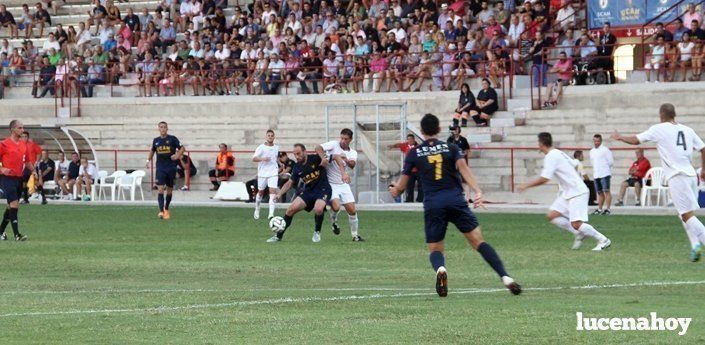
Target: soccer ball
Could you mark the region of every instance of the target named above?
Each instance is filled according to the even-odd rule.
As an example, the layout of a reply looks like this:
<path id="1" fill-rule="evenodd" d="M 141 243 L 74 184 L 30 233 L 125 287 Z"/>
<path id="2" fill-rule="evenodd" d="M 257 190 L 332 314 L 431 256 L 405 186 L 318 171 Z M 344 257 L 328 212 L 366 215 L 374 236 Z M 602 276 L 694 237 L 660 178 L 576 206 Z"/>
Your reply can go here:
<path id="1" fill-rule="evenodd" d="M 282 217 L 276 216 L 271 219 L 269 223 L 269 226 L 272 232 L 277 232 L 284 229 L 286 227 L 286 223 L 285 221 Z"/>

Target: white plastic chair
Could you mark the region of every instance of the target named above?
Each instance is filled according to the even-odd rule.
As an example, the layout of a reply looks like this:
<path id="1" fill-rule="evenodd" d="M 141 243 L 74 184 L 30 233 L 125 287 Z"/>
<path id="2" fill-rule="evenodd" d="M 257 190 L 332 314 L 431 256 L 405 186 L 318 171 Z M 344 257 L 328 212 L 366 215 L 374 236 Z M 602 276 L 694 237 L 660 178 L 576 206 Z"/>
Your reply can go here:
<path id="1" fill-rule="evenodd" d="M 96 190 L 100 188 L 100 184 L 101 180 L 108 176 L 108 175 L 107 171 L 103 170 L 99 170 L 98 174 L 93 180 L 94 182 L 91 187 L 91 194 L 90 196 L 91 200 L 95 200 L 95 196 Z M 81 193 L 82 192 L 77 189 L 77 184 L 74 184 L 73 189 L 73 195 L 74 199 L 78 197 L 79 193 Z M 85 185 L 82 187 L 85 188 Z"/>
<path id="2" fill-rule="evenodd" d="M 111 201 L 115 201 L 117 189 L 120 184 L 121 178 L 126 175 L 126 172 L 122 170 L 118 170 L 111 174 L 112 175 L 102 177 L 99 182 L 98 191 L 99 189 L 98 195 L 98 199 L 102 199 L 105 193 L 104 194 L 104 189 L 109 189 L 111 193 Z"/>
<path id="3" fill-rule="evenodd" d="M 146 173 L 144 170 L 137 170 L 120 178 L 120 183 L 118 187 L 120 192 L 119 196 L 124 200 L 126 200 L 124 194 L 125 190 L 129 190 L 130 194 L 130 200 L 134 202 L 135 198 L 136 188 L 140 190 L 141 199 L 144 200 L 144 196 L 142 186 L 142 181 Z"/>
<path id="4" fill-rule="evenodd" d="M 667 182 L 663 173 L 663 169 L 659 167 L 655 167 L 650 169 L 646 174 L 642 182 L 641 204 L 644 206 L 651 206 L 652 192 L 656 193 L 656 206 L 661 206 L 661 194 L 664 194 L 664 205 L 668 204 L 668 191 Z M 647 180 L 651 180 L 651 184 L 647 185 Z"/>

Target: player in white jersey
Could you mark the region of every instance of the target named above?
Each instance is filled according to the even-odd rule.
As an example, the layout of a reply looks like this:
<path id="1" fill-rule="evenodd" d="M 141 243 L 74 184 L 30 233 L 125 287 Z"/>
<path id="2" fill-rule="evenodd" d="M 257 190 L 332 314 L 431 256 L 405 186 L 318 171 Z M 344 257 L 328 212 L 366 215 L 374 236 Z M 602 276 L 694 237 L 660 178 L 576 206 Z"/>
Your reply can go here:
<path id="1" fill-rule="evenodd" d="M 668 181 L 669 192 L 674 205 L 678 211 L 683 226 L 691 243 L 690 259 L 694 262 L 699 261 L 703 244 L 705 244 L 705 227 L 694 214 L 695 210 L 699 209 L 697 198 L 698 193 L 697 186 L 697 174 L 691 162 L 693 151 L 701 151 L 701 165 L 705 168 L 705 144 L 697 134 L 690 128 L 675 121 L 676 113 L 673 104 L 666 103 L 661 105 L 659 112 L 661 123 L 651 127 L 646 131 L 637 135 L 625 136 L 616 131 L 611 135 L 615 139 L 633 145 L 649 142 L 655 142 L 663 165 L 664 178 Z M 705 174 L 701 170 L 701 177 L 705 178 Z"/>
<path id="2" fill-rule="evenodd" d="M 255 204 L 254 219 L 259 219 L 260 215 L 260 204 L 266 188 L 269 188 L 269 213 L 268 218 L 274 217 L 275 205 L 275 200 L 276 190 L 278 186 L 278 160 L 279 146 L 274 144 L 275 136 L 274 131 L 270 129 L 266 133 L 266 141 L 257 148 L 253 156 L 253 162 L 258 163 L 257 184 L 258 182 L 258 194 L 256 195 Z"/>
<path id="3" fill-rule="evenodd" d="M 560 194 L 553 203 L 547 216 L 548 220 L 557 227 L 567 230 L 574 235 L 575 239 L 572 249 L 579 249 L 585 236 L 593 237 L 599 242 L 593 251 L 601 251 L 611 246 L 611 241 L 588 223 L 588 211 L 589 191 L 577 170 L 577 162 L 558 149 L 553 148 L 552 137 L 550 133 L 543 132 L 538 135 L 539 150 L 545 154 L 544 165 L 540 177 L 534 181 L 518 187 L 518 192 L 547 183 L 551 179 L 557 180 L 560 190 Z"/>
<path id="4" fill-rule="evenodd" d="M 317 154 L 321 155 L 325 154 L 333 163 L 328 165 L 327 170 L 327 175 L 331 190 L 330 207 L 329 211 L 331 218 L 333 231 L 336 235 L 340 233 L 340 229 L 337 224 L 337 219 L 338 213 L 342 204 L 348 214 L 350 229 L 353 241 L 358 242 L 364 241 L 362 237 L 358 234 L 358 220 L 355 203 L 355 199 L 350 187 L 350 179 L 347 173 L 346 168 L 354 169 L 357 159 L 357 152 L 353 149 L 349 147 L 353 137 L 353 131 L 345 127 L 340 133 L 340 140 L 335 140 L 324 143 L 316 147 Z"/>

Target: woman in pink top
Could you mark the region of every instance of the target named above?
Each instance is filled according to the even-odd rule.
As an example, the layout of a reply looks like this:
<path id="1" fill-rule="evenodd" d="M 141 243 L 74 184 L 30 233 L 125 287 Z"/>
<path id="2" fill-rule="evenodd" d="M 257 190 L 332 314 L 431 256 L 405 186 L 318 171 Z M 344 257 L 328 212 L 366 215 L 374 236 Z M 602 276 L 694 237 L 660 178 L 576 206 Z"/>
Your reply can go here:
<path id="1" fill-rule="evenodd" d="M 367 77 L 372 80 L 372 87 L 375 93 L 380 91 L 382 84 L 386 79 L 387 72 L 388 66 L 388 62 L 386 58 L 379 53 L 380 52 L 375 51 L 372 56 L 370 63 L 370 72 Z"/>
<path id="2" fill-rule="evenodd" d="M 552 83 L 547 86 L 548 101 L 544 102 L 544 107 L 556 106 L 563 91 L 563 86 L 567 86 L 569 84 L 573 74 L 573 65 L 572 60 L 567 58 L 567 54 L 564 52 L 559 53 L 559 59 L 549 71 L 549 73 L 555 73 L 559 76 L 556 82 Z"/>

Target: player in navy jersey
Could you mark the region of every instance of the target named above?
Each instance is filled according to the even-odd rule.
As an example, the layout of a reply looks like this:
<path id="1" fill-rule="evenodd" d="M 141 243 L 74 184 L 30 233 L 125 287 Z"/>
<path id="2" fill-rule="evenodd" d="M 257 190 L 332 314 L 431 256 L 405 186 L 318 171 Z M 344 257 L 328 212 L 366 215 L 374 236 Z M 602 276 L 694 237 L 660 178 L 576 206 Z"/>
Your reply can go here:
<path id="1" fill-rule="evenodd" d="M 293 151 L 296 161 L 291 174 L 289 181 L 284 184 L 275 198 L 277 200 L 281 199 L 292 186 L 298 185 L 300 179 L 304 182 L 304 186 L 302 190 L 292 202 L 286 212 L 284 217 L 285 223 L 285 228 L 277 232 L 274 236 L 267 240 L 267 242 L 277 242 L 281 241 L 285 232 L 291 225 L 294 215 L 302 210 L 309 212 L 315 211 L 315 225 L 313 241 L 316 242 L 320 241 L 320 233 L 323 220 L 326 203 L 331 194 L 331 189 L 327 177 L 326 169 L 328 165 L 328 161 L 325 156 L 314 154 L 307 154 L 304 144 L 295 144 Z"/>
<path id="2" fill-rule="evenodd" d="M 448 290 L 447 273 L 444 256 L 444 239 L 448 223 L 453 223 L 464 235 L 473 249 L 477 250 L 500 277 L 502 282 L 514 295 L 521 294 L 521 288 L 506 272 L 502 262 L 493 248 L 484 241 L 479 224 L 464 197 L 461 182 L 461 177 L 475 193 L 474 208 L 483 206 L 482 193 L 458 146 L 439 140 L 438 135 L 440 131 L 439 120 L 435 115 L 427 114 L 421 119 L 421 130 L 426 140 L 407 153 L 402 176 L 397 183 L 390 186 L 389 190 L 393 197 L 401 195 L 414 168 L 416 168 L 424 193 L 425 236 L 430 255 L 430 261 L 436 273 L 436 290 L 440 297 L 447 297 Z"/>
<path id="3" fill-rule="evenodd" d="M 179 139 L 174 136 L 168 134 L 168 127 L 167 123 L 162 121 L 158 125 L 160 136 L 154 138 L 148 158 L 146 166 L 148 167 L 155 154 L 157 155 L 156 163 L 155 178 L 158 189 L 159 219 L 170 219 L 169 205 L 172 199 L 172 195 L 177 166 L 185 149 L 180 144 Z M 163 195 L 166 188 L 166 197 Z"/>

